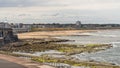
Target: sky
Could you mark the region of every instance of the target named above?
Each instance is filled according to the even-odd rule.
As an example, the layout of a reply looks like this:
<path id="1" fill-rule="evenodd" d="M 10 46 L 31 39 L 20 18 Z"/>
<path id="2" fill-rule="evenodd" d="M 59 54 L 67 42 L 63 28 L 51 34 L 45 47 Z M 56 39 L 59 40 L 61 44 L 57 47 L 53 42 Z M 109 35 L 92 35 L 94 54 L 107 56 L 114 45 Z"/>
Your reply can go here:
<path id="1" fill-rule="evenodd" d="M 79 20 L 80 21 L 85 24 L 86 23 L 104 23 L 102 24 L 111 23 L 116 24 L 116 23 L 120 24 L 120 0 L 0 0 L 0 21 L 6 21 L 6 20 L 11 23 L 74 23 Z"/>

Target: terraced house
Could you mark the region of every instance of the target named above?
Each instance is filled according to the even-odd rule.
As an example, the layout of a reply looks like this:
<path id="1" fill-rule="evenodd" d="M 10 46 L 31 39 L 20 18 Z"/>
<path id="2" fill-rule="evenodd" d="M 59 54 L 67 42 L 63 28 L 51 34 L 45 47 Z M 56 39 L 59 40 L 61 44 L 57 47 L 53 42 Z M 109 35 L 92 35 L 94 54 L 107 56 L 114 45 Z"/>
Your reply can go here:
<path id="1" fill-rule="evenodd" d="M 5 22 L 0 22 L 0 45 L 3 45 L 7 43 L 13 42 L 18 40 L 17 35 L 15 35 L 11 27 L 12 26 Z"/>

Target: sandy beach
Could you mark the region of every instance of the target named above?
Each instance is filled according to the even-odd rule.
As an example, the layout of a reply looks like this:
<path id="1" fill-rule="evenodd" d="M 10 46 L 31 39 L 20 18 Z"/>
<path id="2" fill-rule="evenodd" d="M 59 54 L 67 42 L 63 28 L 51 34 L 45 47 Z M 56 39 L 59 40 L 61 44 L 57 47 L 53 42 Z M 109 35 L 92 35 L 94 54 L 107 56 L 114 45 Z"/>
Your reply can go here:
<path id="1" fill-rule="evenodd" d="M 91 32 L 95 31 L 97 30 L 68 30 L 66 31 L 43 31 L 39 32 L 41 31 L 36 32 L 32 32 L 22 33 L 18 34 L 19 39 L 23 39 L 36 38 L 38 39 L 43 38 L 48 38 L 56 36 L 61 36 L 74 35 L 77 33 Z"/>
<path id="2" fill-rule="evenodd" d="M 37 39 L 48 38 L 56 36 L 62 36 L 71 35 L 75 35 L 77 33 L 89 32 L 96 31 L 94 30 L 68 30 L 66 31 L 43 31 L 39 32 L 41 31 L 37 32 L 32 32 L 22 33 L 18 34 L 19 39 L 23 39 L 36 38 Z M 28 68 L 53 68 L 53 67 L 46 65 L 45 65 L 31 61 L 32 60 L 20 58 L 8 55 L 6 55 L 0 54 L 0 59 L 6 60 L 10 62 L 16 63 L 20 65 L 24 66 Z"/>
<path id="3" fill-rule="evenodd" d="M 63 51 L 67 53 L 67 55 L 78 53 L 84 52 L 86 50 L 87 51 L 90 53 L 90 51 L 94 52 L 104 50 L 102 49 L 107 50 L 105 49 L 108 48 L 108 49 L 112 47 L 110 44 L 110 47 L 107 47 L 105 46 L 107 48 L 100 47 L 95 45 L 91 44 L 92 45 L 85 45 L 89 47 L 88 48 L 83 46 L 83 48 L 87 48 L 86 49 L 80 49 L 82 48 L 81 46 L 79 50 L 78 47 L 73 48 L 73 46 L 66 47 L 65 46 L 66 45 L 61 44 L 63 45 L 59 45 L 59 47 L 55 47 L 57 46 L 57 44 L 53 46 L 54 45 L 50 43 L 50 40 L 45 41 L 43 42 L 44 41 L 40 39 L 50 38 L 53 42 L 52 43 L 56 42 L 57 41 L 52 39 L 55 39 L 52 37 L 59 36 L 63 36 L 74 35 L 78 34 L 78 33 L 82 35 L 82 34 L 86 33 L 85 34 L 89 32 L 95 32 L 99 30 L 68 30 L 70 31 L 66 30 L 68 31 L 44 31 L 34 32 L 22 33 L 18 34 L 18 37 L 25 42 L 26 38 L 27 40 L 27 42 L 31 42 L 32 41 L 33 43 L 28 44 L 24 46 L 18 47 L 14 46 L 16 47 L 13 47 L 13 50 L 17 51 L 20 50 L 22 51 L 23 50 L 27 52 L 30 50 L 28 49 L 32 49 L 34 52 L 35 48 L 37 52 L 37 49 L 41 51 L 42 49 L 44 52 L 44 49 L 49 49 L 48 46 L 49 46 L 51 50 L 53 50 L 57 49 L 63 52 Z M 26 59 L 22 59 L 17 57 L 13 57 L 13 56 L 8 57 L 8 55 L 0 55 L 0 59 L 7 60 L 11 62 L 15 62 L 16 63 L 24 66 L 28 68 L 52 68 L 54 67 L 49 67 L 51 66 L 40 64 L 43 62 L 39 61 L 41 63 L 37 63 L 27 59 L 26 61 Z M 91 60 L 90 59 L 90 63 L 84 62 L 81 64 L 85 63 L 86 66 L 86 63 L 89 67 L 89 63 L 91 67 L 91 65 L 94 66 L 101 68 L 112 68 L 114 67 L 119 68 L 119 66 L 117 66 L 113 63 L 109 63 L 105 62 L 107 63 L 99 62 L 94 62 L 96 61 L 92 60 L 93 63 L 91 64 Z M 43 58 L 39 58 L 35 59 L 37 58 L 33 59 L 38 62 L 39 59 L 43 59 Z M 30 38 L 37 38 L 35 39 L 31 39 L 30 41 Z M 48 59 L 45 60 L 45 57 L 44 60 L 44 61 L 48 61 Z M 37 43 L 38 45 L 42 45 L 40 46 L 37 46 L 36 48 Z M 68 49 L 70 48 L 69 47 L 70 47 L 71 48 L 75 50 Z M 99 48 L 95 48 L 95 46 L 97 47 L 97 46 L 99 47 Z M 102 50 L 97 50 L 95 49 L 101 49 Z M 45 47 L 46 46 L 42 47 L 44 45 L 45 45 L 47 46 Z M 63 50 L 62 48 L 64 47 L 65 47 Z M 6 48 L 7 49 L 10 49 L 8 48 L 10 47 Z M 95 51 L 93 51 L 94 49 L 96 50 Z M 110 31 L 109 31 L 110 33 L 112 32 Z M 94 47 L 93 48 L 93 49 L 90 48 Z M 74 53 L 72 52 L 75 51 Z M 54 59 L 53 57 L 52 60 Z M 60 47 L 61 49 L 59 49 Z M 11 50 L 7 50 L 9 51 Z M 83 51 L 81 50 L 85 50 Z M 74 64 L 76 64 L 75 62 Z M 48 42 L 49 41 L 49 44 Z M 78 49 L 75 49 L 76 48 Z"/>

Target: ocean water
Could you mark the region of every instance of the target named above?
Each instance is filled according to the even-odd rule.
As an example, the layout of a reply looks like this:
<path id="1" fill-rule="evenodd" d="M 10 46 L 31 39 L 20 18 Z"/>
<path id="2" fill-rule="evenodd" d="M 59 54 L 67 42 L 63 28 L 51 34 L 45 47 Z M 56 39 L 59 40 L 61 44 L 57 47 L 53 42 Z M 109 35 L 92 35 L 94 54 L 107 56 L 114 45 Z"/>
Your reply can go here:
<path id="1" fill-rule="evenodd" d="M 99 43 L 97 44 L 102 43 L 109 43 L 120 42 L 120 30 L 101 30 L 101 31 L 86 33 L 77 33 L 77 34 L 72 36 L 68 36 L 56 37 L 57 38 L 65 39 L 74 40 L 74 41 L 67 42 L 65 43 L 74 44 L 90 44 L 88 43 L 94 44 L 95 42 L 95 44 Z"/>
<path id="2" fill-rule="evenodd" d="M 107 49 L 107 50 L 94 53 L 85 53 L 74 55 L 72 56 L 76 58 L 77 58 L 81 60 L 81 59 L 84 60 L 92 60 L 96 61 L 105 62 L 113 63 L 117 65 L 120 65 L 120 30 L 101 30 L 101 31 L 89 33 L 79 33 L 74 36 L 70 36 L 58 37 L 59 38 L 72 40 L 76 40 L 72 42 L 71 41 L 66 43 L 73 44 L 90 44 L 88 43 L 93 44 L 105 43 L 112 44 L 113 46 L 113 48 Z"/>

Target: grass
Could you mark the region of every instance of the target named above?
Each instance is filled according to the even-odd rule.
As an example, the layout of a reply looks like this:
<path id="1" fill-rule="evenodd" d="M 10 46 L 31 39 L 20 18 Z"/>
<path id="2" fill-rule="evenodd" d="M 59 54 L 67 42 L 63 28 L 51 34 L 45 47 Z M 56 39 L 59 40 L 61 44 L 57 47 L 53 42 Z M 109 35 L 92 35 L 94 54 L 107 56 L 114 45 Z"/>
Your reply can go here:
<path id="1" fill-rule="evenodd" d="M 93 62 L 89 61 L 85 61 L 73 60 L 72 58 L 68 57 L 66 58 L 68 59 L 62 58 L 61 59 L 59 58 L 60 59 L 52 57 L 45 55 L 44 55 L 40 57 L 31 56 L 25 55 L 15 54 L 8 52 L 0 51 L 0 54 L 5 54 L 14 56 L 19 57 L 31 57 L 31 60 L 36 61 L 42 63 L 46 63 L 44 62 L 51 63 L 63 63 L 68 64 L 72 66 L 80 66 L 84 67 L 97 68 L 120 68 L 120 66 L 113 65 L 108 63 L 102 62 L 104 63 L 100 62 L 102 63 L 99 62 L 99 63 L 92 61 Z"/>
<path id="2" fill-rule="evenodd" d="M 31 31 L 57 31 L 70 30 L 76 30 L 73 28 L 32 28 Z"/>
<path id="3" fill-rule="evenodd" d="M 65 47 L 60 47 L 57 49 L 58 51 L 67 53 L 67 55 L 80 54 L 78 53 L 86 52 L 91 53 L 89 52 L 94 52 L 102 50 L 105 50 L 102 48 L 108 49 L 106 48 L 110 48 L 110 45 L 108 44 L 97 44 L 91 45 L 93 44 L 88 45 L 84 45 L 84 46 L 79 45 L 81 47 L 76 46 L 78 45 L 74 45 L 69 46 L 71 45 L 67 46 L 69 44 L 65 45 L 63 46 Z"/>
<path id="4" fill-rule="evenodd" d="M 100 46 L 100 44 L 86 44 L 86 46 L 90 46 L 91 47 L 96 46 Z"/>
<path id="5" fill-rule="evenodd" d="M 50 39 L 46 41 L 47 40 L 41 39 L 26 39 L 28 40 L 24 40 L 20 41 L 25 43 L 23 44 L 18 46 L 18 44 L 10 45 L 2 47 L 0 50 L 5 51 L 7 52 L 2 52 L 0 53 L 7 54 L 19 57 L 21 56 L 30 57 L 28 56 L 30 55 L 27 55 L 13 54 L 10 52 L 14 52 L 15 50 L 15 52 L 19 51 L 24 52 L 31 52 L 29 53 L 33 52 L 31 53 L 38 51 L 36 52 L 40 51 L 38 52 L 49 50 L 56 50 L 64 53 L 66 56 L 65 58 L 61 58 L 57 59 L 59 58 L 50 57 L 45 55 L 38 57 L 30 56 L 32 58 L 32 60 L 42 63 L 46 62 L 53 63 L 63 63 L 68 64 L 74 66 L 83 66 L 93 68 L 120 68 L 119 66 L 115 66 L 107 63 L 97 63 L 93 61 L 92 62 L 88 61 L 81 61 L 81 62 L 77 60 L 72 60 L 74 59 L 69 56 L 72 55 L 79 54 L 83 52 L 87 52 L 89 53 L 104 50 L 100 48 L 104 48 L 106 49 L 111 47 L 111 45 L 109 44 L 92 44 L 82 45 L 78 45 L 62 44 L 57 44 L 57 42 L 65 41 L 67 40 L 54 39 Z"/>
<path id="6" fill-rule="evenodd" d="M 38 58 L 33 58 L 32 60 L 42 63 L 46 62 L 49 63 L 63 63 L 68 64 L 72 66 L 81 66 L 93 68 L 120 68 L 119 66 L 112 65 L 108 63 L 98 63 L 86 61 L 80 61 L 82 62 L 78 61 L 75 61 L 71 59 L 59 59 L 47 56 L 43 56 Z M 43 59 L 43 57 L 44 57 L 44 58 Z"/>
<path id="7" fill-rule="evenodd" d="M 111 45 L 107 44 L 93 44 L 81 45 L 77 45 L 63 44 L 58 44 L 55 42 L 67 41 L 65 40 L 52 39 L 50 40 L 46 40 L 48 41 L 42 40 L 36 40 L 32 41 L 34 40 L 31 40 L 27 41 L 29 40 L 25 41 L 24 39 L 24 44 L 23 44 L 19 46 L 16 45 L 18 44 L 14 45 L 10 45 L 2 47 L 1 50 L 6 51 L 15 52 L 13 51 L 17 52 L 15 51 L 26 52 L 30 52 L 28 53 L 34 52 L 38 52 L 50 50 L 55 50 L 65 53 L 65 55 L 70 55 L 79 54 L 83 52 L 89 52 L 87 53 L 95 52 L 106 49 L 111 47 Z"/>
<path id="8" fill-rule="evenodd" d="M 89 47 L 94 47 L 103 46 L 103 44 L 87 44 L 84 46 Z"/>

